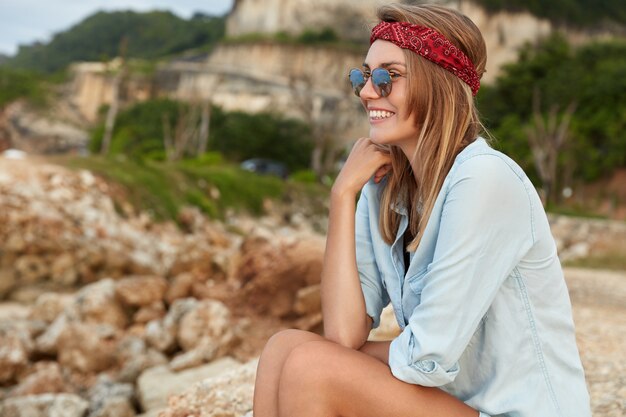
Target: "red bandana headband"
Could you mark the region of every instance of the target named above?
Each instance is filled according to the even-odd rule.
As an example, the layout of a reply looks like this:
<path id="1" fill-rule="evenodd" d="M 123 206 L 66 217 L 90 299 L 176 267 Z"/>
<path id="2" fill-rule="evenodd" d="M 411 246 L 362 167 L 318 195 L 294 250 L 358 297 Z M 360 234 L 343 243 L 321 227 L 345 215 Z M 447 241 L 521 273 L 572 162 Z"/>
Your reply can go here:
<path id="1" fill-rule="evenodd" d="M 476 71 L 472 62 L 464 53 L 441 34 L 435 30 L 430 28 L 405 22 L 381 22 L 372 29 L 370 40 L 370 45 L 377 39 L 389 41 L 404 49 L 408 49 L 435 63 L 454 74 L 470 86 L 475 97 L 480 85 L 480 78 Z"/>

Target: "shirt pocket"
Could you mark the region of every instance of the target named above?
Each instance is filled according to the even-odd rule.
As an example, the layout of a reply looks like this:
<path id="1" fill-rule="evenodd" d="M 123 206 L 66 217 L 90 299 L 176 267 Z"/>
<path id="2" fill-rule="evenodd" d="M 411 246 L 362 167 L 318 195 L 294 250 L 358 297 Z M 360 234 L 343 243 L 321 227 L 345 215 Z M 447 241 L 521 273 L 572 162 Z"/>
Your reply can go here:
<path id="1" fill-rule="evenodd" d="M 402 304 L 405 321 L 407 323 L 414 310 L 420 303 L 422 290 L 425 284 L 425 277 L 428 271 L 429 270 L 425 269 L 405 279 L 403 287 Z"/>

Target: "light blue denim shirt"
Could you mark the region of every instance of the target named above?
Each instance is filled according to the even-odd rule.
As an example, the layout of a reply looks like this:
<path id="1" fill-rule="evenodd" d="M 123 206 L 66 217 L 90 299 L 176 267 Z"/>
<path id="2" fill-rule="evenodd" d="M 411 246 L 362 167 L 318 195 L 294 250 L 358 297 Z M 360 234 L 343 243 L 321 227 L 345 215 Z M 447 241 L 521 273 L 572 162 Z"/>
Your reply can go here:
<path id="1" fill-rule="evenodd" d="M 408 224 L 407 210 L 399 206 L 393 208 L 402 216 L 394 244 L 389 245 L 382 239 L 378 225 L 381 185 L 370 181 L 363 188 L 356 211 L 356 258 L 367 311 L 378 327 L 382 309 L 391 301 L 402 332 L 390 344 L 389 365 L 394 376 L 408 383 L 440 388 L 480 411 L 482 415 L 514 417 L 591 417 L 589 398 L 575 338 L 570 301 L 555 245 L 543 207 L 533 186 L 520 167 L 505 155 L 491 148 L 484 139 L 480 138 L 459 153 L 442 186 L 418 249 L 410 255 L 410 263 L 406 275 L 403 252 L 403 236 Z"/>

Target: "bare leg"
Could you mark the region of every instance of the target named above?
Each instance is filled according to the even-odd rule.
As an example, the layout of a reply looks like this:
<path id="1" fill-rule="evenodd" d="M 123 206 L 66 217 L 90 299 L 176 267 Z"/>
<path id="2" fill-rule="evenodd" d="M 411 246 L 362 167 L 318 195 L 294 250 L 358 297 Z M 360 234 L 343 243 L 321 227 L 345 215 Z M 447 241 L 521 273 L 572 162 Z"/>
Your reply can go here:
<path id="1" fill-rule="evenodd" d="M 278 408 L 280 417 L 397 417 L 478 417 L 478 412 L 452 396 L 437 388 L 422 387 L 417 385 L 404 383 L 393 376 L 388 366 L 366 354 L 328 341 L 311 341 L 299 345 L 293 349 L 284 363 L 279 382 L 279 391 Z"/>
<path id="2" fill-rule="evenodd" d="M 260 357 L 257 369 L 253 402 L 253 413 L 255 417 L 277 417 L 278 413 L 278 388 L 280 375 L 285 361 L 293 349 L 303 343 L 314 341 L 323 341 L 327 339 L 315 333 L 293 329 L 281 331 L 273 335 L 268 341 Z"/>
<path id="3" fill-rule="evenodd" d="M 316 333 L 293 329 L 289 329 L 277 333 L 269 339 L 262 353 L 260 358 L 256 376 L 253 405 L 253 412 L 255 417 L 278 417 L 278 395 L 279 381 L 283 366 L 287 358 L 294 348 L 304 343 L 315 341 L 324 341 L 328 343 L 334 343 Z M 377 344 L 382 342 L 367 342 L 360 350 L 367 353 Z"/>

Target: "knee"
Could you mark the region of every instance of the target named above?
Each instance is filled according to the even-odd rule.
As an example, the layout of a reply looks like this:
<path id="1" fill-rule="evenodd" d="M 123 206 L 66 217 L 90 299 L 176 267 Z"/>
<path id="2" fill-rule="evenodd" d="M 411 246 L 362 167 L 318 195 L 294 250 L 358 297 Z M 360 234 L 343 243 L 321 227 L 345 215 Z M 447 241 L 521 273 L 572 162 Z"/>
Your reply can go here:
<path id="1" fill-rule="evenodd" d="M 298 345 L 317 338 L 321 338 L 319 335 L 306 331 L 295 329 L 285 329 L 287 330 L 282 330 L 276 333 L 269 338 L 264 348 L 261 356 L 261 360 L 268 357 L 281 357 L 286 358 L 294 347 L 298 346 Z"/>
<path id="2" fill-rule="evenodd" d="M 314 385 L 327 386 L 326 382 L 332 377 L 332 362 L 333 354 L 332 350 L 337 347 L 334 342 L 326 341 L 310 341 L 294 347 L 288 355 L 284 364 L 281 375 L 281 382 L 285 385 L 295 388 L 296 386 L 307 385 Z"/>

